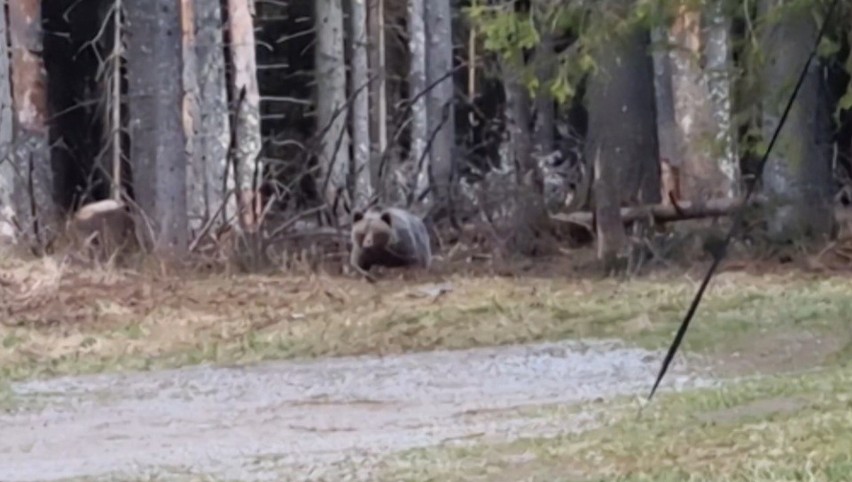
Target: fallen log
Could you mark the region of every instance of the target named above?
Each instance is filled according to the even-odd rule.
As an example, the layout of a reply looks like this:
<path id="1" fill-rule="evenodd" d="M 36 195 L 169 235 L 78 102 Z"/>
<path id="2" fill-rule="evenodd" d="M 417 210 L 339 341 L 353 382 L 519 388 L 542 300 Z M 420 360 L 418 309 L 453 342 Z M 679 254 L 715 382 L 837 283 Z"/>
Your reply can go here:
<path id="1" fill-rule="evenodd" d="M 695 203 L 687 201 L 678 202 L 677 205 L 669 204 L 660 204 L 624 207 L 619 211 L 623 222 L 627 224 L 641 220 L 653 219 L 655 223 L 663 223 L 732 215 L 743 203 L 742 198 L 719 198 Z M 594 212 L 578 211 L 580 212 L 550 214 L 551 220 L 574 224 L 592 230 L 594 223 Z M 852 225 L 852 208 L 837 206 L 834 210 L 834 217 L 839 226 L 847 226 Z M 767 204 L 766 196 L 753 196 L 749 202 L 749 207 L 758 207 Z"/>
<path id="2" fill-rule="evenodd" d="M 696 203 L 685 201 L 678 202 L 677 205 L 667 204 L 661 204 L 624 207 L 619 211 L 624 224 L 652 218 L 656 223 L 660 223 L 729 215 L 742 205 L 742 198 L 722 198 L 720 199 L 711 199 L 704 202 Z M 580 225 L 590 228 L 594 223 L 594 212 L 589 212 L 553 213 L 550 218 L 556 221 Z M 749 205 L 759 205 L 765 201 L 760 198 L 754 198 L 749 201 Z"/>

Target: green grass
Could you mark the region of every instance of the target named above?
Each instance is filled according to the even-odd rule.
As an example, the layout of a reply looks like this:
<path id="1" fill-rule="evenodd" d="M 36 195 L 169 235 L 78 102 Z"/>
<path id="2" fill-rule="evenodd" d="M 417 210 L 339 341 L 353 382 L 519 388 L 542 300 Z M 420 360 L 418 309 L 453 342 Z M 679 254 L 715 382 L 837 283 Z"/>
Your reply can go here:
<path id="1" fill-rule="evenodd" d="M 411 451 L 391 457 L 381 463 L 382 470 L 375 480 L 384 481 L 601 481 L 647 482 L 690 481 L 743 482 L 814 481 L 837 482 L 851 480 L 852 466 L 852 364 L 833 366 L 811 374 L 795 376 L 776 376 L 733 384 L 721 389 L 708 389 L 660 396 L 637 420 L 636 405 L 620 401 L 608 407 L 609 418 L 602 427 L 578 435 L 525 439 L 503 444 L 483 444 L 464 447 L 443 447 Z"/>

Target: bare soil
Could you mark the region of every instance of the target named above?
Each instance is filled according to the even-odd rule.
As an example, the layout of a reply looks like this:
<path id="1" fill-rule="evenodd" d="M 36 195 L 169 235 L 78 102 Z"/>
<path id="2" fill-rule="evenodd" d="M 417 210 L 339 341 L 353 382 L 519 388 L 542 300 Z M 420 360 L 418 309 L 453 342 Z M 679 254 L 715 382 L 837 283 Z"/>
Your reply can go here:
<path id="1" fill-rule="evenodd" d="M 583 409 L 560 421 L 524 409 L 606 400 L 647 390 L 659 363 L 660 355 L 610 342 L 582 343 L 573 342 L 371 357 L 348 357 L 298 362 L 275 362 L 237 368 L 199 366 L 185 369 L 125 374 L 104 374 L 15 383 L 10 386 L 20 407 L 0 416 L 0 475 L 7 482 L 103 477 L 113 480 L 139 480 L 144 476 L 169 475 L 180 480 L 204 474 L 219 480 L 342 480 L 352 478 L 370 480 L 371 461 L 393 452 L 438 444 L 451 440 L 511 440 L 520 436 L 552 435 L 595 427 L 600 421 L 594 410 Z M 707 384 L 680 365 L 665 384 L 677 388 Z"/>

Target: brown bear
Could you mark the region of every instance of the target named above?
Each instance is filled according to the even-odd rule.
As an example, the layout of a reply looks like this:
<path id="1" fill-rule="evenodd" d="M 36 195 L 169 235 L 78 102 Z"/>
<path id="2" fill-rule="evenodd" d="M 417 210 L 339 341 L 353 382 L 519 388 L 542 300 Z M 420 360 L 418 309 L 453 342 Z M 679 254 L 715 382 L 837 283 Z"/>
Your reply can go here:
<path id="1" fill-rule="evenodd" d="M 356 211 L 353 215 L 353 223 L 351 233 L 352 246 L 350 256 L 350 263 L 356 268 L 364 272 L 369 271 L 373 265 L 391 267 L 419 266 L 427 269 L 431 264 L 431 255 L 430 236 L 422 219 L 406 210 L 400 208 L 375 206 L 363 211 Z"/>

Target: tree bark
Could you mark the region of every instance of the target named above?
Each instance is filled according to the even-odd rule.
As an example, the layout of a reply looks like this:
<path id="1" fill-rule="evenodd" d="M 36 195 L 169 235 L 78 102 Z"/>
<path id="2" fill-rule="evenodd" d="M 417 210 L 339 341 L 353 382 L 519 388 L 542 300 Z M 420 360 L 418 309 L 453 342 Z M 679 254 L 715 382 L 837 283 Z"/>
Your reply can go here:
<path id="1" fill-rule="evenodd" d="M 366 206 L 373 194 L 370 163 L 370 148 L 371 142 L 370 135 L 369 74 L 366 0 L 351 0 L 352 62 L 352 79 L 350 83 L 353 97 L 352 116 L 352 126 L 354 190 L 353 202 L 355 206 L 362 207 Z"/>
<path id="2" fill-rule="evenodd" d="M 724 130 L 725 126 L 718 123 L 714 116 L 714 107 L 706 73 L 699 63 L 703 52 L 701 31 L 702 17 L 701 10 L 682 5 L 671 31 L 671 40 L 675 47 L 670 52 L 676 119 L 683 145 L 682 158 L 672 160 L 680 171 L 680 193 L 685 200 L 696 200 L 733 194 L 736 181 L 723 171 L 724 162 L 718 161 L 728 149 L 724 142 L 730 140 Z"/>
<path id="3" fill-rule="evenodd" d="M 809 71 L 771 153 L 763 175 L 763 190 L 774 202 L 775 207 L 770 214 L 769 227 L 770 235 L 780 241 L 829 235 L 833 227 L 830 190 L 832 178 L 827 145 L 821 144 L 817 131 L 828 123 L 828 110 L 821 106 L 819 68 L 818 62 L 812 62 Z M 771 12 L 780 12 L 780 18 L 767 27 L 761 38 L 762 48 L 767 56 L 762 74 L 763 88 L 763 136 L 768 142 L 777 126 L 781 115 L 817 35 L 817 25 L 808 10 L 786 6 L 779 0 L 763 0 L 759 5 L 762 18 Z"/>
<path id="4" fill-rule="evenodd" d="M 347 193 L 347 179 L 349 172 L 349 148 L 350 140 L 347 131 L 345 114 L 334 116 L 346 104 L 346 73 L 344 53 L 344 35 L 343 12 L 340 0 L 317 0 L 315 4 L 317 25 L 316 60 L 317 88 L 316 92 L 318 133 L 322 135 L 321 160 L 322 170 L 320 181 L 325 188 L 323 194 L 328 206 L 337 208 L 335 215 L 342 216 L 342 205 L 339 201 L 345 201 Z"/>
<path id="5" fill-rule="evenodd" d="M 59 234 L 59 213 L 54 194 L 54 180 L 49 147 L 49 135 L 47 121 L 47 80 L 42 56 L 43 46 L 41 19 L 41 2 L 37 0 L 17 0 L 8 3 L 10 43 L 11 49 L 11 77 L 13 108 L 15 113 L 13 165 L 17 175 L 14 185 L 13 202 L 15 214 L 25 240 L 41 247 L 49 243 Z"/>
<path id="6" fill-rule="evenodd" d="M 11 86 L 11 72 L 9 60 L 9 50 L 7 41 L 0 41 L 0 211 L 0 237 L 6 237 L 13 238 L 12 217 L 14 213 L 13 202 L 13 196 L 15 181 L 15 173 L 12 156 L 13 142 L 13 118 Z M 0 8 L 0 39 L 8 39 L 8 34 L 5 8 Z"/>
<path id="7" fill-rule="evenodd" d="M 370 121 L 370 134 L 372 142 L 372 180 L 374 186 L 383 181 L 378 178 L 378 161 L 385 152 L 388 143 L 386 73 L 385 59 L 386 55 L 385 28 L 385 11 L 384 0 L 369 0 L 368 17 L 368 23 L 370 40 L 369 45 L 369 70 L 376 78 L 371 84 L 369 91 L 371 110 Z"/>
<path id="8" fill-rule="evenodd" d="M 221 4 L 217 1 L 203 0 L 191 0 L 193 5 L 193 25 L 195 32 L 195 41 L 192 48 L 196 63 L 194 75 L 196 81 L 194 107 L 194 126 L 190 175 L 196 182 L 189 185 L 191 202 L 190 213 L 204 220 L 210 219 L 224 202 L 228 190 L 235 188 L 234 179 L 228 176 L 228 150 L 230 133 L 225 58 L 223 45 Z M 228 219 L 236 213 L 236 202 L 232 196 L 224 211 L 222 219 Z"/>
<path id="9" fill-rule="evenodd" d="M 550 155 L 555 148 L 554 129 L 555 113 L 553 97 L 550 92 L 549 83 L 554 79 L 554 71 L 555 57 L 553 41 L 553 36 L 548 25 L 540 19 L 538 27 L 540 31 L 541 40 L 535 51 L 536 74 L 540 85 L 535 97 L 535 106 L 536 110 L 534 134 L 535 152 L 541 157 Z"/>
<path id="10" fill-rule="evenodd" d="M 592 161 L 594 172 L 593 196 L 597 222 L 598 256 L 610 270 L 622 262 L 626 255 L 627 241 L 623 225 L 620 221 L 619 210 L 621 203 L 634 203 L 656 202 L 660 199 L 657 133 L 656 133 L 652 60 L 648 52 L 649 39 L 648 32 L 634 25 L 592 53 L 598 66 L 588 83 L 589 126 L 586 154 Z"/>
<path id="11" fill-rule="evenodd" d="M 149 219 L 154 230 L 154 248 L 157 253 L 166 256 L 178 256 L 186 251 L 188 243 L 185 137 L 182 124 L 182 85 L 166 72 L 181 72 L 182 58 L 180 0 L 151 0 L 147 2 L 128 2 L 126 6 L 127 24 L 129 102 L 131 133 L 131 156 L 134 168 L 134 190 L 138 203 Z"/>
<path id="12" fill-rule="evenodd" d="M 667 28 L 657 27 L 652 30 L 652 40 L 654 45 L 653 56 L 655 79 L 655 89 L 657 130 L 661 170 L 662 198 L 662 203 L 668 203 L 670 198 L 679 199 L 680 195 L 679 182 L 677 165 L 683 157 L 683 148 L 675 114 L 671 59 L 669 52 Z"/>
<path id="13" fill-rule="evenodd" d="M 427 151 L 427 145 L 429 137 L 429 121 L 426 100 L 427 96 L 423 95 L 427 85 L 426 36 L 424 19 L 425 13 L 424 0 L 407 0 L 407 13 L 409 32 L 409 38 L 408 42 L 410 54 L 409 84 L 409 99 L 418 98 L 410 105 L 412 120 L 410 132 L 411 138 L 410 161 L 413 167 L 413 178 L 410 185 L 414 186 L 414 192 L 418 195 L 428 189 L 430 158 Z"/>
<path id="14" fill-rule="evenodd" d="M 741 174 L 739 164 L 738 151 L 734 129 L 732 106 L 732 87 L 731 72 L 733 64 L 731 33 L 731 20 L 726 15 L 723 1 L 710 2 L 705 11 L 706 25 L 704 33 L 704 43 L 705 73 L 713 117 L 717 128 L 716 132 L 717 138 L 715 153 L 722 173 L 728 181 L 729 189 L 727 196 L 734 197 L 740 194 Z"/>
<path id="15" fill-rule="evenodd" d="M 236 191 L 244 202 L 260 202 L 260 197 L 255 195 L 253 188 L 259 168 L 258 161 L 262 145 L 260 117 L 260 96 L 257 75 L 253 13 L 254 2 L 250 0 L 228 0 L 228 22 L 229 26 L 231 63 L 233 71 L 232 84 L 232 99 L 242 99 L 234 116 L 236 139 L 235 165 L 233 172 Z M 241 206 L 245 212 L 255 212 L 258 206 Z"/>
<path id="16" fill-rule="evenodd" d="M 430 136 L 437 130 L 431 149 L 430 183 L 434 200 L 450 208 L 453 201 L 455 163 L 453 158 L 455 143 L 455 118 L 453 106 L 454 90 L 452 71 L 453 67 L 452 46 L 452 13 L 449 0 L 429 0 L 425 6 L 425 24 L 428 41 L 427 48 L 427 84 L 434 87 L 429 91 L 427 102 Z"/>

